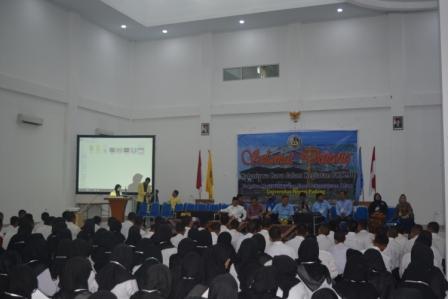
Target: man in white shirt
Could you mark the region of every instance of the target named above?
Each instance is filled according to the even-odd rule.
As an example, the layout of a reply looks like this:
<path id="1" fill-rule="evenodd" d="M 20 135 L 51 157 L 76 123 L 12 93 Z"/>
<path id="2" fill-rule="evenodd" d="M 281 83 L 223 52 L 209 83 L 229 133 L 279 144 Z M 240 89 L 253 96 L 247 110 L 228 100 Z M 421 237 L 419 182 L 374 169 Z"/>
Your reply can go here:
<path id="1" fill-rule="evenodd" d="M 177 222 L 175 227 L 176 233 L 177 234 L 170 239 L 170 240 L 173 246 L 177 248 L 179 243 L 187 236 L 184 223 L 180 222 Z"/>
<path id="2" fill-rule="evenodd" d="M 391 266 L 391 257 L 385 254 L 384 250 L 386 249 L 388 244 L 389 240 L 388 236 L 384 233 L 377 233 L 375 237 L 372 248 L 379 251 L 381 253 L 386 269 L 390 272 L 392 271 Z"/>
<path id="3" fill-rule="evenodd" d="M 65 219 L 67 227 L 70 231 L 72 236 L 72 240 L 75 240 L 80 231 L 80 228 L 75 224 L 76 218 L 75 213 L 70 211 L 65 211 L 63 214 L 63 218 Z"/>
<path id="4" fill-rule="evenodd" d="M 262 228 L 259 232 L 264 238 L 266 243 L 266 247 L 264 248 L 267 248 L 271 243 L 269 235 L 269 230 L 271 226 L 271 221 L 269 217 L 265 217 L 262 221 L 263 222 L 261 224 Z"/>
<path id="5" fill-rule="evenodd" d="M 362 251 L 362 246 L 358 240 L 356 233 L 358 225 L 357 222 L 353 221 L 352 220 L 349 224 L 349 232 L 346 234 L 345 239 L 345 245 L 352 249 L 360 251 L 361 249 Z"/>
<path id="6" fill-rule="evenodd" d="M 272 244 L 266 249 L 266 253 L 272 257 L 278 256 L 281 255 L 286 255 L 292 258 L 293 259 L 297 259 L 297 251 L 293 251 L 295 250 L 282 242 L 282 235 L 281 228 L 278 226 L 274 226 L 270 228 L 269 233 Z"/>
<path id="7" fill-rule="evenodd" d="M 240 222 L 246 219 L 246 211 L 243 206 L 239 205 L 239 201 L 235 196 L 232 200 L 232 204 L 228 207 L 224 209 L 221 210 L 221 212 L 228 213 L 228 215 L 230 218 L 231 219 L 236 219 Z"/>
<path id="8" fill-rule="evenodd" d="M 287 245 L 297 252 L 301 244 L 305 238 L 307 234 L 307 230 L 305 226 L 303 225 L 297 225 L 296 230 L 297 235 L 293 238 L 285 243 Z"/>
<path id="9" fill-rule="evenodd" d="M 420 225 L 414 225 L 411 229 L 409 236 L 409 239 L 404 246 L 402 254 L 410 253 L 415 242 L 419 234 L 423 231 L 423 227 Z"/>
<path id="10" fill-rule="evenodd" d="M 220 223 L 216 222 L 212 222 L 209 227 L 209 230 L 211 234 L 212 238 L 212 245 L 216 245 L 217 243 L 218 237 L 220 233 Z"/>
<path id="11" fill-rule="evenodd" d="M 220 217 L 220 233 L 226 232 L 230 232 L 230 231 L 227 226 L 228 225 L 230 220 L 228 214 L 221 214 Z"/>
<path id="12" fill-rule="evenodd" d="M 431 222 L 427 224 L 427 229 L 432 235 L 432 243 L 433 247 L 437 248 L 437 249 L 442 257 L 445 257 L 445 251 L 446 253 L 445 244 L 445 240 L 439 233 L 440 225 L 436 222 Z"/>
<path id="13" fill-rule="evenodd" d="M 389 241 L 385 250 L 384 249 L 384 254 L 390 257 L 391 265 L 391 269 L 392 271 L 398 268 L 399 268 L 400 264 L 401 254 L 401 247 L 400 245 L 395 239 L 398 233 L 396 229 L 389 229 L 388 232 L 388 237 Z"/>
<path id="14" fill-rule="evenodd" d="M 345 243 L 346 239 L 345 233 L 344 232 L 339 230 L 339 231 L 335 232 L 334 239 L 335 237 L 335 244 L 329 251 L 332 255 L 334 258 L 336 264 L 338 275 L 342 275 L 344 271 L 346 262 L 346 253 L 349 248 Z"/>
<path id="15" fill-rule="evenodd" d="M 137 216 L 135 212 L 130 212 L 127 217 L 127 218 L 122 224 L 121 233 L 125 238 L 126 239 L 128 238 L 129 230 L 134 224 Z"/>
<path id="16" fill-rule="evenodd" d="M 46 240 L 51 233 L 52 231 L 52 226 L 48 224 L 50 223 L 50 217 L 49 213 L 45 212 L 44 211 L 41 215 L 41 220 L 42 222 L 34 227 L 33 233 L 37 234 L 41 234 L 44 238 Z"/>
<path id="17" fill-rule="evenodd" d="M 234 219 L 230 221 L 229 226 L 229 233 L 231 234 L 232 238 L 232 239 L 231 243 L 235 250 L 236 250 L 237 245 L 239 240 L 242 235 L 239 231 L 239 222 L 235 219 Z"/>
<path id="18" fill-rule="evenodd" d="M 356 238 L 358 242 L 358 243 L 361 247 L 361 250 L 365 250 L 371 247 L 374 236 L 373 234 L 367 231 L 367 222 L 363 220 L 358 222 L 357 229 Z"/>
<path id="19" fill-rule="evenodd" d="M 334 245 L 334 242 L 328 237 L 329 233 L 329 229 L 327 225 L 323 224 L 321 225 L 320 226 L 318 232 L 319 233 L 317 237 L 316 237 L 319 247 L 320 251 L 321 250 L 329 251 Z"/>
<path id="20" fill-rule="evenodd" d="M 336 262 L 333 256 L 330 252 L 322 250 L 319 250 L 319 259 L 321 260 L 322 264 L 326 266 L 329 271 L 331 278 L 334 279 L 339 275 L 338 270 L 336 263 Z"/>
<path id="21" fill-rule="evenodd" d="M 10 224 L 6 229 L 3 239 L 2 247 L 6 250 L 11 239 L 18 231 L 19 217 L 15 216 L 12 216 L 10 219 Z"/>

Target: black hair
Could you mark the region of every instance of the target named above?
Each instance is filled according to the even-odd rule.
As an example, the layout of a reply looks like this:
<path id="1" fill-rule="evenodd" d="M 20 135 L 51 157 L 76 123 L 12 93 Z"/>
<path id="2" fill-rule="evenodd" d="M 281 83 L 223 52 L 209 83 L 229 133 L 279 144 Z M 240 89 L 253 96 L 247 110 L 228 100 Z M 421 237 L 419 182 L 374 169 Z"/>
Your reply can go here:
<path id="1" fill-rule="evenodd" d="M 304 224 L 298 224 L 296 228 L 297 232 L 298 235 L 301 236 L 306 236 L 308 231 L 307 228 Z"/>
<path id="2" fill-rule="evenodd" d="M 216 233 L 219 234 L 220 230 L 220 223 L 216 222 L 212 222 L 210 225 L 211 232 L 212 231 Z"/>
<path id="3" fill-rule="evenodd" d="M 317 193 L 315 196 L 316 200 L 317 199 L 322 196 L 324 195 L 321 193 Z"/>
<path id="4" fill-rule="evenodd" d="M 367 221 L 365 220 L 359 220 L 358 222 L 358 226 L 362 228 L 360 229 L 367 229 Z"/>
<path id="5" fill-rule="evenodd" d="M 374 243 L 382 245 L 387 246 L 389 242 L 389 238 L 388 238 L 387 234 L 383 233 L 377 233 L 375 236 Z"/>
<path id="6" fill-rule="evenodd" d="M 133 222 L 135 219 L 137 215 L 135 212 L 129 212 L 127 216 L 127 218 L 128 220 Z"/>
<path id="7" fill-rule="evenodd" d="M 281 240 L 281 234 L 282 236 L 281 229 L 279 226 L 278 226 L 274 226 L 270 228 L 269 233 L 270 238 L 274 241 L 278 241 Z"/>
<path id="8" fill-rule="evenodd" d="M 185 224 L 182 222 L 177 222 L 175 226 L 175 231 L 178 233 L 184 233 L 185 231 Z"/>
<path id="9" fill-rule="evenodd" d="M 10 225 L 13 226 L 17 226 L 19 223 L 19 217 L 17 216 L 12 216 L 10 219 Z"/>
<path id="10" fill-rule="evenodd" d="M 227 225 L 230 219 L 230 218 L 227 213 L 222 213 L 220 217 L 220 223 L 223 225 Z"/>
<path id="11" fill-rule="evenodd" d="M 438 223 L 434 221 L 430 222 L 429 222 L 427 226 L 428 230 L 430 230 L 432 232 L 437 234 L 439 231 L 440 227 Z"/>
<path id="12" fill-rule="evenodd" d="M 93 219 L 94 223 L 98 225 L 101 223 L 101 217 L 99 216 L 94 216 Z"/>
<path id="13" fill-rule="evenodd" d="M 354 220 L 353 220 L 349 222 L 349 231 L 351 232 L 355 232 L 357 231 L 358 223 Z"/>
<path id="14" fill-rule="evenodd" d="M 27 212 L 25 211 L 27 210 L 21 209 L 20 211 L 19 209 L 18 216 L 20 218 L 24 217 Z"/>
<path id="15" fill-rule="evenodd" d="M 148 183 L 152 180 L 148 177 L 146 177 L 145 180 L 145 182 L 149 182 Z"/>
<path id="16" fill-rule="evenodd" d="M 264 217 L 262 220 L 261 225 L 263 228 L 267 228 L 271 226 L 272 224 L 272 222 L 270 218 L 268 217 Z"/>
<path id="17" fill-rule="evenodd" d="M 179 193 L 179 191 L 178 190 L 174 190 L 173 193 L 174 194 L 177 196 Z"/>
<path id="18" fill-rule="evenodd" d="M 246 226 L 247 232 L 251 233 L 255 233 L 259 231 L 260 226 L 260 222 L 257 220 L 250 220 L 247 224 L 247 228 Z"/>
<path id="19" fill-rule="evenodd" d="M 345 242 L 346 238 L 346 236 L 345 232 L 341 230 L 337 230 L 334 234 L 334 239 L 336 242 L 341 243 Z"/>
<path id="20" fill-rule="evenodd" d="M 66 222 L 70 221 L 70 214 L 69 216 L 70 212 L 69 211 L 65 211 L 62 213 L 62 217 Z"/>
<path id="21" fill-rule="evenodd" d="M 238 229 L 239 225 L 239 222 L 235 219 L 234 219 L 230 221 L 229 226 L 230 229 Z"/>

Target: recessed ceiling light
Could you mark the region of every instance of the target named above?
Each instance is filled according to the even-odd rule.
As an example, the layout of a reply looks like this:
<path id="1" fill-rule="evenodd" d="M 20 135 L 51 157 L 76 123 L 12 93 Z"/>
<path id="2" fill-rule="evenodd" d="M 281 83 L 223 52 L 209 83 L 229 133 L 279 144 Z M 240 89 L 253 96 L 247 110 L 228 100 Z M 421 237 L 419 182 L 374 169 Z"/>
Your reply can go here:
<path id="1" fill-rule="evenodd" d="M 167 34 L 168 32 L 168 30 L 167 29 L 163 29 L 162 32 L 163 34 Z"/>
<path id="2" fill-rule="evenodd" d="M 239 24 L 245 24 L 245 20 L 241 19 L 240 21 L 239 19 Z"/>
<path id="3" fill-rule="evenodd" d="M 122 25 L 121 26 L 122 29 L 126 29 L 127 27 L 128 26 L 124 24 Z"/>
<path id="4" fill-rule="evenodd" d="M 343 8 L 338 8 L 337 11 L 338 13 L 342 13 L 344 11 Z"/>

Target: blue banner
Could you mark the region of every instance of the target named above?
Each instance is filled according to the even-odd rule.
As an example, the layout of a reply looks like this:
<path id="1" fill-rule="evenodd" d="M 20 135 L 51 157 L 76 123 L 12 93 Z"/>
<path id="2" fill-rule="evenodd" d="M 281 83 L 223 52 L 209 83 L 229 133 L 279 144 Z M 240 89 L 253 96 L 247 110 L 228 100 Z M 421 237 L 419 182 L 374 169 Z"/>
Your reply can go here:
<path id="1" fill-rule="evenodd" d="M 297 198 L 301 192 L 305 192 L 309 198 L 318 193 L 323 193 L 327 199 L 333 198 L 341 191 L 347 191 L 349 196 L 353 198 L 355 194 L 355 188 L 358 168 L 357 141 L 357 131 L 299 131 L 295 132 L 266 133 L 254 134 L 238 134 L 238 187 L 239 193 L 245 196 L 256 196 L 264 198 L 286 194 L 293 198 Z"/>

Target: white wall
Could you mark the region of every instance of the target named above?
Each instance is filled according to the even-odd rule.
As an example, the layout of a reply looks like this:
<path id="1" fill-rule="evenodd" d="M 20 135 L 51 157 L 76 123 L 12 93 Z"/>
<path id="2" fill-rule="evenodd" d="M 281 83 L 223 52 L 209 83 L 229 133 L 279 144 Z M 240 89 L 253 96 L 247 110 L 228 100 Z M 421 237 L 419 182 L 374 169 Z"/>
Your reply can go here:
<path id="1" fill-rule="evenodd" d="M 74 204 L 75 150 L 75 136 L 80 133 L 90 134 L 98 127 L 120 133 L 157 135 L 156 154 L 156 183 L 163 201 L 175 187 L 187 201 L 197 197 L 195 178 L 198 149 L 203 151 L 203 174 L 205 170 L 208 148 L 213 152 L 217 201 L 228 201 L 236 192 L 236 135 L 241 132 L 259 132 L 320 129 L 359 129 L 359 144 L 363 147 L 365 187 L 368 191 L 370 155 L 374 145 L 377 150 L 377 175 L 378 189 L 390 205 L 394 205 L 400 193 L 406 193 L 417 212 L 417 221 L 442 220 L 439 213 L 443 209 L 442 192 L 442 152 L 439 39 L 437 13 L 395 14 L 373 17 L 304 24 L 294 24 L 278 27 L 137 43 L 126 41 L 86 21 L 43 0 L 4 0 L 0 4 L 0 136 L 9 145 L 1 147 L 0 190 L 7 190 L 1 198 L 2 209 L 8 216 L 20 208 L 28 208 L 35 214 L 46 208 L 53 212 Z M 280 63 L 280 78 L 234 82 L 222 82 L 222 68 L 266 63 Z M 45 119 L 44 126 L 34 129 L 24 128 L 14 123 L 18 112 L 35 114 Z M 405 131 L 392 131 L 392 115 L 404 115 Z M 202 138 L 199 132 L 201 122 L 211 122 L 211 136 Z M 302 110 L 302 117 L 297 125 L 290 122 L 287 111 Z M 30 198 L 30 190 L 39 190 Z M 33 146 L 37 143 L 39 151 L 35 153 Z"/>

